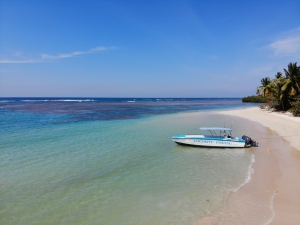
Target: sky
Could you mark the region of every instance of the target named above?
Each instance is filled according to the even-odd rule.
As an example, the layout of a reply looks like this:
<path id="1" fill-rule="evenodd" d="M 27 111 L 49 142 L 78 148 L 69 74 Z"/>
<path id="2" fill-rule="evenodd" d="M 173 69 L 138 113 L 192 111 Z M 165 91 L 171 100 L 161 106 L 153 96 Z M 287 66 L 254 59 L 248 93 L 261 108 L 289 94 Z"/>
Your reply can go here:
<path id="1" fill-rule="evenodd" d="M 0 0 L 0 97 L 180 97 L 242 97 L 255 94 L 262 78 L 267 77 L 274 78 L 277 72 L 282 72 L 290 62 L 300 62 L 300 0 L 258 0 L 212 0 L 208 1 L 190 0 L 97 0 L 63 0 Z"/>

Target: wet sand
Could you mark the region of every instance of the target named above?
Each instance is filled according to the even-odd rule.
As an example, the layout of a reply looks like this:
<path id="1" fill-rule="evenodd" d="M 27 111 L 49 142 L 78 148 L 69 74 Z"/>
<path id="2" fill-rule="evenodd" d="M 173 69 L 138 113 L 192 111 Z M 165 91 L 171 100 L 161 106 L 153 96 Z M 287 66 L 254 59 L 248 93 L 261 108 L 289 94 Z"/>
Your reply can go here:
<path id="1" fill-rule="evenodd" d="M 257 107 L 253 108 L 217 112 L 224 115 L 241 117 L 249 120 L 249 124 L 257 128 L 256 134 L 251 134 L 252 138 L 260 143 L 259 148 L 251 148 L 255 156 L 255 161 L 253 165 L 253 173 L 250 182 L 236 192 L 231 194 L 226 202 L 226 211 L 212 218 L 206 218 L 198 222 L 201 224 L 239 224 L 239 217 L 242 222 L 244 216 L 236 215 L 237 218 L 233 221 L 227 221 L 227 212 L 233 212 L 232 209 L 236 208 L 238 212 L 243 205 L 249 209 L 248 216 L 254 217 L 257 215 L 266 217 L 266 221 L 262 224 L 280 225 L 283 224 L 298 225 L 300 220 L 300 118 L 292 117 L 281 113 L 264 111 Z M 270 209 L 260 209 L 260 205 L 264 205 L 265 201 L 270 201 L 270 196 L 272 196 L 270 204 Z M 256 204 L 253 206 L 253 199 L 256 199 Z M 251 224 L 259 224 L 252 220 Z M 252 206 L 246 203 L 252 201 Z M 264 128 L 256 124 L 261 124 Z"/>

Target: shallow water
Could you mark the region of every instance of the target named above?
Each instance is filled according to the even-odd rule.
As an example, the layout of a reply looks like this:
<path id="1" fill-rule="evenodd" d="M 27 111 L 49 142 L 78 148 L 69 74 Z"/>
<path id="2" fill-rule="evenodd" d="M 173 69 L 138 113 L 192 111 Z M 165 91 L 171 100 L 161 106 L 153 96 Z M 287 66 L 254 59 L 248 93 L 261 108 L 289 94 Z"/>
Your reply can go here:
<path id="1" fill-rule="evenodd" d="M 26 110 L 14 111 L 1 112 L 1 126 L 0 177 L 2 185 L 0 189 L 0 216 L 1 224 L 146 224 L 194 224 L 201 218 L 223 210 L 225 206 L 225 201 L 231 192 L 237 190 L 250 178 L 253 155 L 249 149 L 228 149 L 187 147 L 176 145 L 169 137 L 182 133 L 197 134 L 200 126 L 209 126 L 232 125 L 238 137 L 250 131 L 244 121 L 209 113 L 192 113 L 170 114 L 122 120 L 81 120 L 74 123 L 64 119 L 71 117 L 66 114 L 38 113 Z M 59 123 L 54 121 L 65 121 Z"/>
<path id="2" fill-rule="evenodd" d="M 255 160 L 252 166 L 251 178 L 245 185 L 241 187 L 235 192 L 230 193 L 225 205 L 218 210 L 202 218 L 196 223 L 197 225 L 212 224 L 216 225 L 227 224 L 267 225 L 273 220 L 275 213 L 273 205 L 274 198 L 280 189 L 279 178 L 280 180 L 282 174 L 278 156 L 290 148 L 288 143 L 284 142 L 282 138 L 279 139 L 277 134 L 255 122 L 245 120 L 241 120 L 249 129 L 249 135 L 259 142 L 259 147 L 255 148 L 251 148 L 251 152 L 253 153 Z M 234 116 L 230 118 L 236 119 Z M 277 138 L 269 138 L 271 137 L 277 137 Z"/>

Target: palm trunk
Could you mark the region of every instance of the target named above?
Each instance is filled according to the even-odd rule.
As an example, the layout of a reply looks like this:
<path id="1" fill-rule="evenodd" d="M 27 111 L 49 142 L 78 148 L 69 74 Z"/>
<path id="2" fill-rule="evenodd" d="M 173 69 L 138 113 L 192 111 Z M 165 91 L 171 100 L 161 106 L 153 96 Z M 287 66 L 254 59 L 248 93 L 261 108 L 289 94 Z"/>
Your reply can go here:
<path id="1" fill-rule="evenodd" d="M 280 101 L 282 105 L 283 109 L 284 112 L 285 110 L 283 101 Z"/>

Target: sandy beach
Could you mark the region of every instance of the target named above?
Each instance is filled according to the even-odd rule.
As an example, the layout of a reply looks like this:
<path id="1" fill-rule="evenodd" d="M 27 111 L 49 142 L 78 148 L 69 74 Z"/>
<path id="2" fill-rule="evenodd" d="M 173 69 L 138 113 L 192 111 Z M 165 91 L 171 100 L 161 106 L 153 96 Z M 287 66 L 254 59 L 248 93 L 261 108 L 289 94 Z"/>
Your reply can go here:
<path id="1" fill-rule="evenodd" d="M 255 161 L 253 167 L 254 171 L 250 182 L 228 198 L 227 204 L 232 207 L 239 198 L 247 200 L 247 193 L 253 192 L 253 188 L 257 188 L 260 186 L 271 186 L 274 193 L 273 208 L 273 217 L 269 224 L 275 225 L 290 224 L 288 225 L 299 224 L 300 218 L 300 197 L 299 193 L 300 187 L 300 118 L 290 116 L 282 113 L 265 111 L 257 107 L 244 109 L 223 111 L 218 113 L 230 116 L 235 116 L 244 118 L 250 120 L 250 123 L 255 126 L 255 123 L 259 123 L 267 129 L 270 129 L 268 137 L 257 136 L 253 135 L 252 138 L 260 143 L 259 147 L 252 150 L 255 156 Z M 275 140 L 282 138 L 286 140 L 279 145 Z M 261 197 L 263 197 L 258 195 L 258 206 Z"/>

